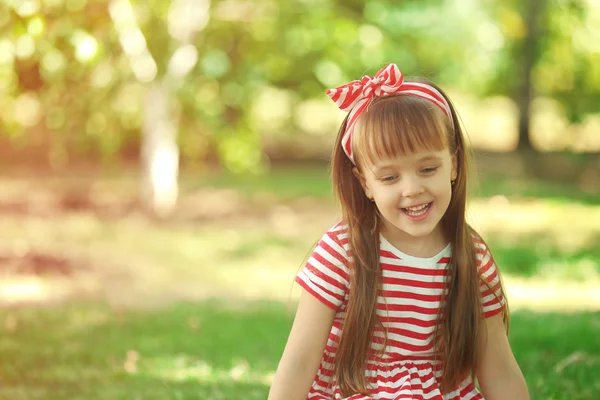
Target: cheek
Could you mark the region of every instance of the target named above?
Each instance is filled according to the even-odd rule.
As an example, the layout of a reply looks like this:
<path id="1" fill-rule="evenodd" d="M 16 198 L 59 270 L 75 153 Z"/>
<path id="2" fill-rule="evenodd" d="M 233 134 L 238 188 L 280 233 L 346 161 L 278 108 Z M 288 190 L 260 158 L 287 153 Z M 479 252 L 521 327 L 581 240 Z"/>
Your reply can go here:
<path id="1" fill-rule="evenodd" d="M 375 198 L 378 202 L 379 203 L 383 205 L 388 203 L 394 201 L 394 194 L 392 190 L 387 190 L 384 188 L 379 188 L 381 189 L 374 191 Z"/>
<path id="2" fill-rule="evenodd" d="M 452 190 L 452 186 L 450 180 L 450 178 L 445 176 L 443 177 L 436 178 L 435 182 L 431 182 L 433 183 L 432 187 L 435 187 L 434 191 L 439 195 L 448 195 L 450 194 Z"/>
<path id="3" fill-rule="evenodd" d="M 451 185 L 452 178 L 451 173 L 451 171 L 447 170 L 442 173 L 436 176 L 436 184 L 441 186 L 439 187 L 450 187 Z"/>

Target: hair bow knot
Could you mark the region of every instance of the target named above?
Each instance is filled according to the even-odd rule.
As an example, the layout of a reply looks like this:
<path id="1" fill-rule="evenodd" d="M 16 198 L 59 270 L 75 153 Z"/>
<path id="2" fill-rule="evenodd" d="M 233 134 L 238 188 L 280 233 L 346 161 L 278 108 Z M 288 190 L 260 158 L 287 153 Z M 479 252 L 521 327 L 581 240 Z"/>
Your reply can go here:
<path id="1" fill-rule="evenodd" d="M 356 80 L 336 88 L 327 90 L 327 94 L 336 104 L 340 109 L 349 113 L 342 143 L 345 152 L 354 164 L 354 160 L 351 145 L 351 136 L 358 118 L 374 98 L 399 93 L 404 93 L 424 98 L 432 102 L 443 110 L 451 120 L 452 118 L 450 107 L 443 95 L 436 89 L 428 84 L 416 82 L 404 82 L 404 76 L 395 64 L 390 64 L 383 68 L 373 77 L 365 76 L 360 80 Z"/>

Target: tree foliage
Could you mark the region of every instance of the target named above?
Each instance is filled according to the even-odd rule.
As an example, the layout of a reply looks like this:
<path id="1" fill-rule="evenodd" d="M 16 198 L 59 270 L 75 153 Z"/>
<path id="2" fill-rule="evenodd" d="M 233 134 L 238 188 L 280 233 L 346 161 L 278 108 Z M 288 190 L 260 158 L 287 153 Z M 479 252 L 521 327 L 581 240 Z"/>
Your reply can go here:
<path id="1" fill-rule="evenodd" d="M 252 113 L 265 89 L 275 89 L 285 93 L 292 109 L 303 101 L 323 97 L 324 89 L 368 73 L 372 74 L 385 63 L 395 61 L 407 75 L 421 75 L 477 96 L 502 94 L 514 97 L 522 78 L 521 62 L 526 24 L 524 10 L 530 1 L 541 1 L 532 76 L 536 93 L 559 100 L 571 121 L 581 121 L 586 114 L 597 112 L 600 89 L 600 6 L 593 0 L 466 1 L 458 0 L 219 0 L 207 1 L 203 16 L 174 12 L 176 0 L 0 0 L 0 131 L 16 143 L 25 145 L 46 140 L 52 161 L 64 161 L 70 151 L 111 157 L 138 144 L 146 92 L 153 80 L 168 80 L 179 121 L 179 139 L 183 158 L 194 161 L 216 153 L 225 165 L 234 170 L 253 169 L 262 162 L 261 141 L 262 127 Z M 301 134 L 301 129 L 292 115 L 286 115 L 276 129 Z M 191 70 L 179 78 L 170 77 L 169 68 L 188 63 Z M 192 24 L 193 36 L 184 37 L 181 28 Z M 133 26 L 125 17 L 129 5 L 135 20 Z"/>

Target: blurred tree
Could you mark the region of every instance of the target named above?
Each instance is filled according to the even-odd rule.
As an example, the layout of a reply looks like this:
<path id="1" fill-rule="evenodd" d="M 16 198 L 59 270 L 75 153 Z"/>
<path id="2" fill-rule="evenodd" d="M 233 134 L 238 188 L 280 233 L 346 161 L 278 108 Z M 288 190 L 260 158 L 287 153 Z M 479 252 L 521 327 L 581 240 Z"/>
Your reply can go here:
<path id="1" fill-rule="evenodd" d="M 407 75 L 420 75 L 475 95 L 508 94 L 523 108 L 522 144 L 526 146 L 526 119 L 534 88 L 536 94 L 559 100 L 571 121 L 582 121 L 586 114 L 596 112 L 600 94 L 600 31 L 600 5 L 595 0 L 481 0 L 477 1 L 445 0 L 223 0 L 210 2 L 206 0 L 0 0 L 0 130 L 16 144 L 46 143 L 52 165 L 65 164 L 73 152 L 111 159 L 127 148 L 143 148 L 144 160 L 162 160 L 172 167 L 157 169 L 175 174 L 178 157 L 188 162 L 217 155 L 221 164 L 232 171 L 260 171 L 266 160 L 255 110 L 265 97 L 263 124 L 279 112 L 282 123 L 272 124 L 272 131 L 293 134 L 303 133 L 294 111 L 300 103 L 315 98 L 323 99 L 323 90 L 367 73 L 372 74 L 385 63 L 395 61 Z M 156 138 L 147 141 L 140 147 L 140 138 Z M 154 148 L 172 149 L 165 152 L 147 150 Z"/>
<path id="2" fill-rule="evenodd" d="M 519 109 L 519 149 L 528 151 L 533 149 L 530 139 L 530 122 L 531 116 L 530 112 L 531 104 L 534 94 L 532 82 L 533 74 L 533 69 L 538 58 L 539 60 L 539 44 L 540 40 L 538 27 L 540 16 L 543 12 L 543 8 L 546 4 L 546 0 L 528 0 L 524 2 L 524 6 L 523 18 L 525 23 L 525 33 L 521 43 L 518 58 L 521 69 L 519 74 L 517 94 L 517 102 Z"/>
<path id="3" fill-rule="evenodd" d="M 109 158 L 124 147 L 137 142 L 139 132 L 150 132 L 153 127 L 177 137 L 185 159 L 202 158 L 214 148 L 225 166 L 233 171 L 259 170 L 263 159 L 257 125 L 251 114 L 257 98 L 269 88 L 283 89 L 295 106 L 300 101 L 315 97 L 322 98 L 324 89 L 365 73 L 373 73 L 386 62 L 393 60 L 410 76 L 417 71 L 427 77 L 438 76 L 473 90 L 485 81 L 486 73 L 471 73 L 489 67 L 489 59 L 473 57 L 481 43 L 470 44 L 469 40 L 478 28 L 471 22 L 475 14 L 483 22 L 485 15 L 478 3 L 464 8 L 459 1 L 408 1 L 398 4 L 390 0 L 317 1 L 313 0 L 228 0 L 211 3 L 159 0 L 132 3 L 128 0 L 54 0 L 50 2 L 1 0 L 9 6 L 3 9 L 0 26 L 12 34 L 1 43 L 8 51 L 0 81 L 8 90 L 2 100 L 14 108 L 22 104 L 38 104 L 37 119 L 23 122 L 30 112 L 16 122 L 9 112 L 4 115 L 2 129 L 16 137 L 34 126 L 51 131 L 52 160 L 64 163 L 73 146 L 85 153 L 96 151 Z M 151 98 L 169 109 L 168 113 L 142 113 Z M 171 115 L 169 124 L 149 120 L 161 115 Z M 202 17 L 195 16 L 192 5 L 202 4 Z M 297 131 L 294 120 L 290 119 L 286 131 Z M 448 58 L 466 62 L 447 63 Z"/>
<path id="4" fill-rule="evenodd" d="M 556 0 L 498 1 L 494 0 L 490 11 L 494 16 L 505 40 L 494 75 L 489 81 L 487 93 L 499 93 L 509 95 L 519 106 L 520 112 L 519 135 L 521 149 L 532 149 L 529 135 L 531 102 L 538 95 L 558 100 L 570 122 L 581 122 L 587 114 L 598 112 L 597 104 L 600 99 L 600 32 L 597 27 L 600 22 L 600 4 L 593 0 Z"/>
<path id="5" fill-rule="evenodd" d="M 535 67 L 535 77 L 534 84 L 539 93 L 559 100 L 564 108 L 571 122 L 581 122 L 587 114 L 599 112 L 598 105 L 600 101 L 600 28 L 600 2 L 593 0 L 547 0 L 548 4 L 542 14 L 544 30 L 542 40 L 542 52 L 538 63 Z"/>
<path id="6" fill-rule="evenodd" d="M 111 55 L 114 42 L 110 35 L 110 22 L 106 8 L 96 3 L 90 5 L 84 1 L 54 2 L 24 1 L 4 1 L 0 8 L 0 30 L 4 33 L 0 38 L 0 104 L 3 112 L 0 116 L 0 129 L 17 144 L 24 145 L 28 143 L 47 142 L 51 164 L 58 165 L 65 162 L 67 155 L 67 147 L 74 151 L 94 152 L 98 149 L 102 154 L 113 154 L 122 144 L 123 136 L 112 134 L 122 114 L 111 108 L 111 100 L 118 96 L 119 88 L 124 82 L 115 72 L 115 67 L 118 63 L 118 54 Z M 107 55 L 117 59 L 102 60 Z M 25 135 L 28 131 L 34 135 Z"/>
<path id="7" fill-rule="evenodd" d="M 174 209 L 178 194 L 178 182 L 179 150 L 177 142 L 177 134 L 179 123 L 177 104 L 173 104 L 172 92 L 182 85 L 198 61 L 198 50 L 192 43 L 193 39 L 209 22 L 209 0 L 173 0 L 169 2 L 157 0 L 141 2 L 134 8 L 129 0 L 112 0 L 109 7 L 110 13 L 123 50 L 128 58 L 130 67 L 138 81 L 148 86 L 144 106 L 141 147 L 141 158 L 143 170 L 142 191 L 142 199 L 147 209 L 153 214 L 160 217 L 168 216 Z"/>

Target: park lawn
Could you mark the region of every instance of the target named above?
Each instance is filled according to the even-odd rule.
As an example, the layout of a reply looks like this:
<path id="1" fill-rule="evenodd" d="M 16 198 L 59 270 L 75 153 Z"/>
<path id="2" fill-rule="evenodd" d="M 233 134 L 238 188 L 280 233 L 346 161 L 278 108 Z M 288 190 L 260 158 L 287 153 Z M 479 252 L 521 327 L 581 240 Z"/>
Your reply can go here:
<path id="1" fill-rule="evenodd" d="M 34 260 L 52 256 L 66 273 L 43 264 L 38 277 L 29 277 L 25 271 L 0 283 L 3 305 L 0 314 L 0 400 L 43 399 L 264 399 L 290 328 L 293 311 L 292 279 L 318 237 L 340 217 L 332 201 L 325 167 L 294 169 L 278 169 L 265 177 L 253 178 L 219 174 L 182 176 L 182 208 L 172 221 L 157 224 L 138 213 L 103 214 L 105 209 L 56 209 L 60 201 L 52 202 L 37 215 L 5 212 L 0 220 L 0 241 L 5 248 Z M 541 313 L 539 307 L 527 312 L 528 297 L 514 307 L 511 336 L 514 350 L 530 386 L 533 400 L 600 399 L 600 340 L 600 313 L 580 311 L 584 308 L 597 309 L 598 299 L 589 297 L 598 287 L 600 271 L 599 225 L 600 197 L 564 183 L 543 183 L 525 179 L 485 178 L 473 203 L 473 215 L 507 280 L 570 283 L 585 290 L 560 312 Z M 136 177 L 125 175 L 120 179 L 95 181 L 90 202 L 122 202 L 136 193 Z M 44 196 L 34 196 L 47 182 L 28 178 L 28 182 L 13 180 L 4 185 L 4 199 L 50 198 L 66 185 L 57 180 Z M 30 298 L 8 298 L 18 287 Z M 25 306 L 20 301 L 45 304 L 37 307 Z M 76 288 L 69 292 L 55 280 Z"/>
<path id="2" fill-rule="evenodd" d="M 249 302 L 207 300 L 199 303 L 181 303 L 158 309 L 119 309 L 95 302 L 71 304 L 56 308 L 30 308 L 3 310 L 0 314 L 5 329 L 0 337 L 0 400 L 57 399 L 65 400 L 122 399 L 158 400 L 171 399 L 265 399 L 291 324 L 293 312 L 292 304 L 259 301 Z M 600 313 L 538 313 L 522 310 L 512 315 L 511 338 L 515 355 L 526 377 L 533 399 L 548 400 L 596 400 L 600 392 L 600 342 L 596 336 L 600 325 Z"/>
<path id="3" fill-rule="evenodd" d="M 181 183 L 184 191 L 205 188 L 227 189 L 233 188 L 247 196 L 264 194 L 273 195 L 280 199 L 288 200 L 300 197 L 311 197 L 319 199 L 328 199 L 332 197 L 331 179 L 329 166 L 324 163 L 315 165 L 301 166 L 275 166 L 265 175 L 242 175 L 221 171 L 204 170 L 196 172 L 188 171 L 182 176 Z M 574 202 L 591 205 L 600 205 L 600 189 L 594 184 L 584 184 L 571 180 L 544 180 L 517 173 L 502 173 L 504 164 L 510 164 L 515 161 L 507 156 L 505 159 L 495 160 L 493 166 L 489 166 L 485 158 L 477 162 L 471 174 L 469 194 L 473 197 L 486 198 L 499 195 L 511 198 L 542 198 L 562 204 Z M 507 165 L 506 170 L 511 168 Z"/>

